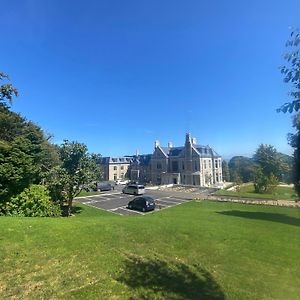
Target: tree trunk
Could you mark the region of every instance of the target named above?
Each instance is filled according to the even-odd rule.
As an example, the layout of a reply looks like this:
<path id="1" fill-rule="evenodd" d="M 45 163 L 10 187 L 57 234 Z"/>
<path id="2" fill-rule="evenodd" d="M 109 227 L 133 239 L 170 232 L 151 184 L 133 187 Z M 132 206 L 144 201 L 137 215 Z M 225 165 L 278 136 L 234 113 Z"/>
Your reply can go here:
<path id="1" fill-rule="evenodd" d="M 71 217 L 72 211 L 72 200 L 74 199 L 69 199 L 68 202 L 68 213 L 67 211 L 69 217 L 70 215 Z"/>

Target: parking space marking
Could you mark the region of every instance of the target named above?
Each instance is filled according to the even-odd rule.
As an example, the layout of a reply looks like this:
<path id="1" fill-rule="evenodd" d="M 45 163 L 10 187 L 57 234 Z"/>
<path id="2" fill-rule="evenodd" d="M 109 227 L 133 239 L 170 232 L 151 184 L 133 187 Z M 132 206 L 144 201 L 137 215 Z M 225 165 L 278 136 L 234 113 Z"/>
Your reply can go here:
<path id="1" fill-rule="evenodd" d="M 173 201 L 171 200 L 173 199 L 160 199 L 159 202 L 164 202 L 168 204 L 174 204 L 172 205 L 180 204 L 183 202 Z"/>
<path id="2" fill-rule="evenodd" d="M 88 196 L 78 197 L 77 200 L 86 205 L 92 207 L 113 213 L 119 215 L 131 216 L 144 215 L 145 213 L 139 211 L 133 210 L 128 209 L 126 204 L 136 196 L 132 195 L 125 194 L 119 191 L 112 192 Z M 149 191 L 149 196 L 153 197 L 156 203 L 156 210 L 147 213 L 153 213 L 158 212 L 163 209 L 174 207 L 180 204 L 191 201 L 193 199 L 179 195 L 175 195 L 175 193 L 166 194 L 160 193 L 150 193 Z"/>
<path id="3" fill-rule="evenodd" d="M 134 210 L 127 209 L 126 206 L 122 206 L 117 208 L 111 209 L 109 210 L 111 211 L 115 211 L 120 209 L 131 212 L 139 214 L 144 215 L 144 213 Z"/>

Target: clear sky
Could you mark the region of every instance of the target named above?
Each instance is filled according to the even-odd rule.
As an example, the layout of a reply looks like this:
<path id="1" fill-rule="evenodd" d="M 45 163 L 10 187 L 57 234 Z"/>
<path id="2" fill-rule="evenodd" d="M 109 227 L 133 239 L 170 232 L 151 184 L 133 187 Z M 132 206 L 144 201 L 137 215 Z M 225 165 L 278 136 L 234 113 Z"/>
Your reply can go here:
<path id="1" fill-rule="evenodd" d="M 287 143 L 286 134 L 291 131 L 291 115 L 277 114 L 275 109 L 288 100 L 289 86 L 283 82 L 279 68 L 284 62 L 285 43 L 289 36 L 291 27 L 300 27 L 300 1 L 248 0 L 214 0 L 207 1 L 191 0 L 125 0 L 72 1 L 44 0 L 0 0 L 1 7 L 0 16 L 1 45 L 0 50 L 0 70 L 10 75 L 13 83 L 19 90 L 20 96 L 15 101 L 12 109 L 32 120 L 54 135 L 54 142 L 59 143 L 64 139 L 75 140 L 86 143 L 90 151 L 105 155 L 131 155 L 139 148 L 140 153 L 152 153 L 156 138 L 165 146 L 169 140 L 176 146 L 182 145 L 187 131 L 197 138 L 199 144 L 210 145 L 220 154 L 227 158 L 234 155 L 252 155 L 260 142 L 274 145 L 279 151 L 290 154 L 291 150 Z"/>

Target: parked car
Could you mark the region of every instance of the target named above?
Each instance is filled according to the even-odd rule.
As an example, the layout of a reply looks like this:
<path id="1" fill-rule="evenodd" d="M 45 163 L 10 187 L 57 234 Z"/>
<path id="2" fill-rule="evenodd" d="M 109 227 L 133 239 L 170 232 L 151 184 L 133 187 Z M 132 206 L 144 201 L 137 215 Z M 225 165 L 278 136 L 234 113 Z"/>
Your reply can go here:
<path id="1" fill-rule="evenodd" d="M 150 211 L 155 209 L 155 202 L 153 198 L 149 196 L 140 196 L 135 198 L 129 202 L 127 207 L 128 209 L 132 209 L 139 210 L 143 212 Z"/>
<path id="2" fill-rule="evenodd" d="M 145 190 L 143 185 L 133 184 L 129 184 L 123 188 L 122 192 L 126 194 L 141 195 L 145 193 Z"/>
<path id="3" fill-rule="evenodd" d="M 97 190 L 104 191 L 109 191 L 115 188 L 114 187 L 113 185 L 108 182 L 100 182 L 98 183 L 97 184 Z"/>
<path id="4" fill-rule="evenodd" d="M 115 184 L 118 185 L 126 185 L 129 181 L 130 180 L 125 180 L 119 179 L 115 181 Z"/>

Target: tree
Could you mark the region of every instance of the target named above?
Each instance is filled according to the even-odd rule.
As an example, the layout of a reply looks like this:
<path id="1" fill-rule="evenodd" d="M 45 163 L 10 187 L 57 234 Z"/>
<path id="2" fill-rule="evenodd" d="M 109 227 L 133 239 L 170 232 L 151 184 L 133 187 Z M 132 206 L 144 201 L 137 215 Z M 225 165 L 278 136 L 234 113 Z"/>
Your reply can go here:
<path id="1" fill-rule="evenodd" d="M 231 176 L 231 181 L 234 182 L 235 187 L 236 185 L 235 190 L 238 192 L 240 192 L 240 187 L 243 182 L 241 178 L 237 172 L 235 171 L 234 170 Z"/>
<path id="2" fill-rule="evenodd" d="M 284 76 L 284 82 L 292 84 L 292 90 L 289 95 L 293 99 L 292 102 L 287 102 L 280 107 L 277 111 L 286 113 L 287 111 L 291 113 L 294 111 L 299 111 L 300 107 L 300 30 L 296 30 L 291 33 L 291 38 L 287 41 L 286 46 L 292 48 L 290 52 L 289 52 L 284 55 L 284 59 L 287 61 L 288 65 L 281 67 L 281 72 Z"/>
<path id="3" fill-rule="evenodd" d="M 295 190 L 299 198 L 300 196 L 300 115 L 299 113 L 294 117 L 293 122 L 293 126 L 296 130 L 296 134 L 289 134 L 289 141 L 290 145 L 294 148 L 294 152 L 293 173 L 293 179 Z"/>
<path id="4" fill-rule="evenodd" d="M 59 151 L 60 157 L 62 164 L 50 171 L 46 180 L 46 183 L 51 194 L 53 196 L 62 204 L 64 200 L 67 201 L 67 214 L 71 216 L 73 199 L 84 189 L 88 188 L 101 179 L 101 171 L 97 162 L 99 159 L 99 155 L 88 153 L 86 145 L 76 142 L 72 142 L 65 140 Z"/>
<path id="5" fill-rule="evenodd" d="M 0 87 L 0 105 L 5 106 L 7 106 L 7 100 L 11 105 L 13 97 L 14 96 L 18 96 L 18 90 L 15 88 L 10 84 L 6 83 L 7 84 L 2 84 Z M 2 72 L 0 72 L 0 80 L 4 80 L 9 81 L 9 76 Z"/>
<path id="6" fill-rule="evenodd" d="M 230 175 L 228 165 L 226 161 L 224 159 L 222 162 L 222 170 L 223 180 L 227 182 L 231 181 L 230 180 Z"/>
<path id="7" fill-rule="evenodd" d="M 264 144 L 260 144 L 253 157 L 254 162 L 261 168 L 264 175 L 269 176 L 272 174 L 275 175 L 278 179 L 281 178 L 282 174 L 288 170 L 288 168 L 287 164 L 283 162 L 282 158 L 275 148 L 271 145 Z"/>
<path id="8" fill-rule="evenodd" d="M 228 164 L 229 168 L 230 176 L 230 181 L 234 182 L 236 181 L 234 177 L 238 176 L 242 182 L 248 182 L 253 180 L 253 171 L 254 163 L 252 159 L 247 157 L 241 156 L 236 156 L 232 157 Z"/>
<path id="9" fill-rule="evenodd" d="M 292 89 L 289 95 L 292 99 L 292 101 L 286 103 L 280 107 L 277 111 L 286 113 L 287 111 L 291 113 L 295 111 L 298 112 L 300 108 L 300 34 L 299 30 L 296 30 L 291 33 L 291 38 L 287 41 L 286 46 L 290 47 L 291 51 L 285 54 L 284 58 L 287 62 L 287 66 L 282 66 L 281 71 L 284 76 L 284 82 L 292 84 Z M 289 141 L 290 145 L 294 148 L 293 178 L 295 189 L 300 198 L 300 120 L 299 113 L 293 118 L 293 126 L 296 130 L 296 134 L 289 134 Z"/>
<path id="10" fill-rule="evenodd" d="M 256 151 L 253 157 L 253 161 L 256 163 L 254 179 L 254 185 L 256 193 L 264 193 L 271 192 L 278 184 L 279 178 L 281 178 L 283 173 L 288 170 L 288 166 L 283 162 L 282 157 L 273 146 L 265 144 L 261 144 Z"/>
<path id="11" fill-rule="evenodd" d="M 55 146 L 51 144 L 45 136 L 41 128 L 31 122 L 28 122 L 16 113 L 12 112 L 5 108 L 0 106 L 0 122 L 6 130 L 5 134 L 0 133 L 0 214 L 5 212 L 6 202 L 12 197 L 16 196 L 31 184 L 37 184 L 41 183 L 45 173 L 52 168 L 59 164 L 59 158 L 57 150 Z"/>
<path id="12" fill-rule="evenodd" d="M 254 188 L 256 193 L 272 193 L 277 185 L 278 185 L 278 181 L 277 177 L 273 174 L 271 173 L 269 176 L 265 175 L 262 168 L 258 166 L 258 167 L 255 168 L 254 183 Z"/>
<path id="13" fill-rule="evenodd" d="M 40 184 L 44 173 L 59 163 L 58 153 L 56 147 L 49 142 L 49 137 L 45 136 L 41 128 L 32 122 L 27 120 L 19 114 L 11 111 L 7 103 L 11 104 L 13 96 L 18 96 L 18 91 L 10 84 L 5 84 L 0 86 L 0 173 L 0 214 L 5 214 L 5 208 L 8 201 L 13 197 L 20 193 L 31 184 Z M 0 80 L 7 80 L 8 76 L 0 72 Z"/>

